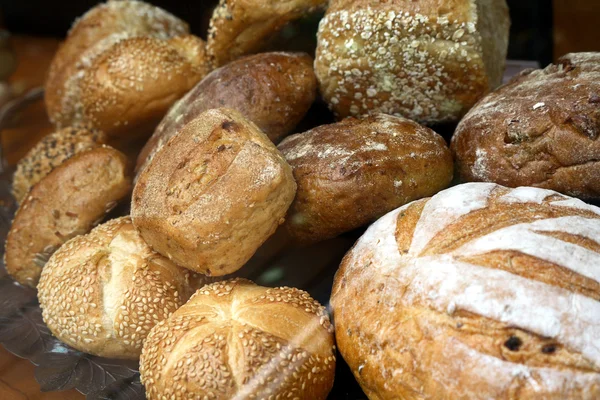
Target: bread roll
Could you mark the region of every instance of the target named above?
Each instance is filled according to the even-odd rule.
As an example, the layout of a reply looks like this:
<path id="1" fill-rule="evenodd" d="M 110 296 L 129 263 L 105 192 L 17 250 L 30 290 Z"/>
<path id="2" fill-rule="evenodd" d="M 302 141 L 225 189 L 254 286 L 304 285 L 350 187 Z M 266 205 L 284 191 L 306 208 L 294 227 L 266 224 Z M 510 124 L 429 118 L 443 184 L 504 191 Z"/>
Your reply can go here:
<path id="1" fill-rule="evenodd" d="M 335 124 L 321 126 L 304 133 L 288 137 L 278 147 L 292 168 L 298 187 L 296 197 L 288 213 L 285 225 L 293 237 L 302 242 L 313 242 L 328 239 L 371 222 L 391 210 L 416 199 L 432 195 L 448 186 L 452 178 L 453 167 L 451 154 L 443 138 L 431 130 L 407 119 L 381 114 L 377 114 L 361 119 L 349 118 Z"/>
<path id="2" fill-rule="evenodd" d="M 46 136 L 29 151 L 18 163 L 13 179 L 12 191 L 14 196 L 18 203 L 21 203 L 33 185 L 47 175 L 50 171 L 75 154 L 99 146 L 105 142 L 105 135 L 99 131 L 83 129 L 79 129 L 68 127 L 52 133 Z"/>
<path id="3" fill-rule="evenodd" d="M 216 109 L 205 112 L 187 124 L 165 145 L 160 149 L 139 176 L 133 192 L 131 210 L 133 221 L 148 244 L 156 251 L 168 257 L 177 264 L 207 275 L 220 276 L 237 271 L 282 222 L 286 212 L 294 197 L 296 188 L 291 169 L 266 135 L 235 111 L 226 109 Z"/>
<path id="4" fill-rule="evenodd" d="M 282 0 L 276 1 L 254 0 L 220 0 L 219 5 L 215 8 L 210 23 L 207 44 L 207 52 L 212 66 L 216 68 L 226 64 L 242 56 L 258 52 L 264 48 L 270 38 L 288 23 L 323 9 L 327 4 L 327 0 Z"/>
<path id="5" fill-rule="evenodd" d="M 176 265 L 150 249 L 133 226 L 129 217 L 122 217 L 98 226 L 88 234 L 76 237 L 65 244 L 51 257 L 43 271 L 38 288 L 38 295 L 44 321 L 55 336 L 65 343 L 83 352 L 110 358 L 139 359 L 143 341 L 154 325 L 167 317 L 187 301 L 201 283 L 202 278 Z"/>
<path id="6" fill-rule="evenodd" d="M 189 35 L 187 24 L 163 10 L 140 1 L 109 1 L 93 8 L 76 22 L 52 62 L 45 88 L 45 98 L 49 116 L 52 122 L 59 127 L 78 125 L 100 128 L 110 137 L 149 133 L 174 101 L 181 96 L 207 73 L 204 57 L 204 41 Z"/>
<path id="7" fill-rule="evenodd" d="M 335 369 L 335 350 L 332 327 L 325 309 L 305 292 L 294 288 L 265 288 L 245 280 L 237 279 L 208 285 L 196 292 L 189 302 L 174 313 L 171 317 L 155 326 L 145 342 L 140 362 L 140 372 L 148 400 L 202 398 L 219 400 L 234 399 L 283 399 L 324 400 L 332 387 Z"/>
<path id="8" fill-rule="evenodd" d="M 129 194 L 131 187 L 131 177 L 125 156 L 118 151 L 107 146 L 90 149 L 76 154 L 55 168 L 34 186 L 19 207 L 7 236 L 5 248 L 5 263 L 8 273 L 21 284 L 33 287 L 37 285 L 41 271 L 49 257 L 64 243 L 75 236 L 89 232 L 119 201 Z"/>
<path id="9" fill-rule="evenodd" d="M 312 60 L 308 55 L 301 53 L 279 53 L 262 53 L 235 61 L 210 73 L 179 101 L 175 104 L 164 118 L 140 154 L 136 170 L 140 171 L 159 149 L 187 123 L 209 109 L 224 107 L 236 110 L 259 127 L 274 143 L 286 135 L 300 122 L 314 101 L 316 94 L 316 79 L 312 66 Z"/>
<path id="10" fill-rule="evenodd" d="M 402 116 L 427 124 L 457 121 L 487 92 L 501 83 L 508 43 L 509 23 L 508 9 L 504 0 L 463 0 L 441 1 L 411 0 L 331 0 L 329 8 L 319 27 L 315 69 L 322 94 L 336 115 L 340 118 L 378 112 Z"/>
<path id="11" fill-rule="evenodd" d="M 489 181 L 513 187 L 520 186 L 536 186 L 587 199 L 600 199 L 600 143 L 597 139 L 600 134 L 600 53 L 574 53 L 562 57 L 556 65 L 550 65 L 544 69 L 526 71 L 515 77 L 506 85 L 485 97 L 468 113 L 458 126 L 452 142 L 452 149 L 456 157 L 460 178 L 465 181 Z"/>
<path id="12" fill-rule="evenodd" d="M 377 399 L 598 399 L 600 393 L 600 209 L 549 190 L 526 187 L 510 189 L 492 183 L 471 183 L 453 187 L 427 199 L 416 201 L 387 214 L 370 227 L 344 259 L 335 279 L 332 297 L 338 347 L 368 397 Z"/>

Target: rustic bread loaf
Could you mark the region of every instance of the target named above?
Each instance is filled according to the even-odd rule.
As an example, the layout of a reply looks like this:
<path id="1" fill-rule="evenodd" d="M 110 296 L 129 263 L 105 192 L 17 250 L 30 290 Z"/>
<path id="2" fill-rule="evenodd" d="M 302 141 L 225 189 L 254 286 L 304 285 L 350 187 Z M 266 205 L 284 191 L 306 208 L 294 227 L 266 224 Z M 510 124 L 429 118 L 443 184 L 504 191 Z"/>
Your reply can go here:
<path id="1" fill-rule="evenodd" d="M 294 197 L 296 188 L 291 169 L 277 149 L 264 133 L 237 112 L 229 109 L 214 109 L 201 114 L 187 124 L 159 150 L 139 175 L 133 193 L 131 212 L 134 223 L 148 244 L 155 250 L 178 264 L 198 272 L 218 276 L 234 272 L 244 264 L 283 221 L 286 212 Z"/>
<path id="2" fill-rule="evenodd" d="M 322 94 L 338 117 L 354 116 L 377 112 L 403 116 L 426 124 L 457 121 L 487 92 L 501 83 L 508 43 L 509 23 L 508 9 L 504 0 L 463 0 L 441 1 L 411 0 L 331 0 L 329 8 L 319 27 L 315 69 Z"/>
<path id="3" fill-rule="evenodd" d="M 413 202 L 386 215 L 371 226 L 344 259 L 335 279 L 332 298 L 338 348 L 370 399 L 484 399 L 598 399 L 600 393 L 600 209 L 550 190 L 525 187 L 510 189 L 491 183 L 469 183 L 444 190 L 431 198 Z"/>
<path id="4" fill-rule="evenodd" d="M 597 139 L 600 134 L 600 53 L 574 53 L 562 57 L 556 65 L 551 65 L 541 70 L 529 70 L 513 78 L 509 83 L 482 99 L 465 117 L 458 126 L 452 142 L 452 149 L 456 157 L 460 178 L 465 181 L 489 181 L 512 187 L 521 186 L 536 186 L 587 199 L 600 199 L 600 143 Z"/>
<path id="5" fill-rule="evenodd" d="M 242 58 L 212 72 L 208 75 L 171 108 L 139 155 L 136 170 L 140 172 L 157 151 L 161 147 L 185 125 L 200 114 L 210 109 L 223 107 L 236 110 L 259 127 L 272 141 L 276 142 L 291 131 L 305 115 L 316 97 L 316 79 L 312 66 L 312 60 L 308 55 L 301 53 L 272 52 L 259 54 Z"/>
<path id="6" fill-rule="evenodd" d="M 49 116 L 52 122 L 59 127 L 78 125 L 99 128 L 110 137 L 150 133 L 172 103 L 186 92 L 208 72 L 204 57 L 205 45 L 201 39 L 188 35 L 187 24 L 161 9 L 140 1 L 109 1 L 95 7 L 77 20 L 52 62 L 45 88 L 45 100 Z"/>
<path id="7" fill-rule="evenodd" d="M 196 292 L 187 304 L 153 328 L 144 344 L 140 365 L 141 378 L 148 400 L 202 398 L 219 400 L 234 399 L 289 399 L 314 400 L 325 399 L 332 387 L 335 369 L 335 350 L 332 327 L 325 308 L 303 291 L 289 287 L 269 288 L 258 286 L 249 281 L 238 279 L 208 285 Z"/>
<path id="8" fill-rule="evenodd" d="M 43 267 L 52 253 L 68 240 L 78 235 L 87 233 L 122 199 L 131 192 L 131 176 L 126 158 L 121 152 L 106 146 L 92 148 L 74 155 L 55 168 L 32 188 L 19 207 L 7 236 L 5 248 L 5 265 L 9 274 L 21 284 L 36 287 Z"/>
<path id="9" fill-rule="evenodd" d="M 46 136 L 39 142 L 18 162 L 13 179 L 12 191 L 14 196 L 18 203 L 21 203 L 33 185 L 47 175 L 50 171 L 75 154 L 98 146 L 102 144 L 106 141 L 105 135 L 101 132 L 94 130 L 80 129 L 68 127 L 52 133 Z"/>
<path id="10" fill-rule="evenodd" d="M 377 113 L 362 119 L 348 118 L 339 123 L 317 127 L 308 132 L 287 137 L 278 147 L 292 168 L 298 188 L 296 196 L 284 224 L 293 237 L 302 242 L 314 242 L 327 239 L 369 223 L 391 210 L 418 198 L 430 196 L 447 187 L 452 179 L 453 167 L 452 156 L 443 138 L 431 130 L 407 119 Z"/>
<path id="11" fill-rule="evenodd" d="M 288 23 L 323 9 L 327 4 L 327 0 L 282 0 L 276 1 L 254 0 L 220 0 L 219 5 L 215 8 L 210 23 L 207 44 L 207 51 L 210 62 L 215 69 L 242 56 L 258 52 L 264 49 L 269 39 Z"/>
<path id="12" fill-rule="evenodd" d="M 202 283 L 201 277 L 177 266 L 164 257 L 150 249 L 133 226 L 129 217 L 122 217 L 103 224 L 92 230 L 89 234 L 76 237 L 65 244 L 50 258 L 42 273 L 38 287 L 38 295 L 44 321 L 55 336 L 65 343 L 83 352 L 111 358 L 138 359 L 141 353 L 143 341 L 154 325 L 167 317 L 185 303 Z"/>

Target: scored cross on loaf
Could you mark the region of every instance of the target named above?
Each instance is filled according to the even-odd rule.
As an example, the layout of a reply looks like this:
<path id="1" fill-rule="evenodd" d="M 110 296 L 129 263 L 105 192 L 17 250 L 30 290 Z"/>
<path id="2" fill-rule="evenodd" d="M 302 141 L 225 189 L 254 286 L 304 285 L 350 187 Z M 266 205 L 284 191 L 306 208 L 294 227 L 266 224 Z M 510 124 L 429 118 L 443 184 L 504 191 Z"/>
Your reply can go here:
<path id="1" fill-rule="evenodd" d="M 600 396 L 600 209 L 550 190 L 524 187 L 509 189 L 492 183 L 472 183 L 454 187 L 391 212 L 372 225 L 345 258 L 336 276 L 332 297 L 338 347 L 368 396 L 373 399 L 406 398 L 466 399 L 485 398 L 555 399 L 572 398 L 594 399 Z"/>

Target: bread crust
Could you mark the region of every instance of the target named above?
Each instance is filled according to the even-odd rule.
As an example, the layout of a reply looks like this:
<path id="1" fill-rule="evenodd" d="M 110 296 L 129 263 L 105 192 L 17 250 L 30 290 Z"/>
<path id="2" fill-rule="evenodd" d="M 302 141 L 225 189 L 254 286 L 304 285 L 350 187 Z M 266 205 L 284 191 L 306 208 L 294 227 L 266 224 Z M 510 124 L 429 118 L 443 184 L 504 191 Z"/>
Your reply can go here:
<path id="1" fill-rule="evenodd" d="M 102 146 L 83 151 L 71 157 L 55 168 L 35 185 L 21 204 L 16 214 L 7 237 L 5 247 L 5 263 L 8 273 L 21 284 L 33 287 L 37 285 L 42 269 L 50 256 L 64 243 L 75 236 L 89 232 L 118 202 L 129 194 L 132 186 L 130 169 L 126 157 L 120 152 L 107 146 Z"/>
<path id="2" fill-rule="evenodd" d="M 452 156 L 443 138 L 431 130 L 407 119 L 381 114 L 377 114 L 360 119 L 348 118 L 339 123 L 317 127 L 305 133 L 293 135 L 285 139 L 278 147 L 292 168 L 298 187 L 295 199 L 288 213 L 285 224 L 287 229 L 296 240 L 307 243 L 325 240 L 372 222 L 389 211 L 416 199 L 432 195 L 448 186 L 452 179 L 453 167 Z"/>
<path id="3" fill-rule="evenodd" d="M 242 266 L 283 221 L 286 212 L 293 199 L 296 188 L 291 169 L 268 137 L 236 111 L 225 109 L 213 109 L 205 112 L 187 124 L 159 150 L 139 176 L 133 192 L 131 211 L 134 223 L 148 244 L 156 251 L 168 257 L 178 264 L 198 272 L 218 276 L 234 272 Z"/>
<path id="4" fill-rule="evenodd" d="M 141 378 L 149 400 L 168 398 L 177 400 L 187 399 L 190 392 L 197 397 L 223 400 L 235 398 L 283 398 L 287 396 L 303 400 L 324 400 L 332 387 L 335 369 L 335 350 L 332 327 L 325 308 L 301 290 L 286 287 L 276 288 L 261 287 L 241 278 L 207 285 L 194 294 L 189 302 L 152 330 L 144 344 L 140 365 Z"/>
<path id="5" fill-rule="evenodd" d="M 292 53 L 275 52 L 259 54 L 242 58 L 213 71 L 200 82 L 170 109 L 139 155 L 136 171 L 140 171 L 159 149 L 187 123 L 209 109 L 225 107 L 236 110 L 259 127 L 270 139 L 276 143 L 299 123 L 313 103 L 316 96 L 316 79 L 312 66 L 312 58 L 305 53 Z"/>
<path id="6" fill-rule="evenodd" d="M 89 234 L 79 236 L 65 243 L 50 259 L 44 269 L 38 287 L 38 295 L 44 321 L 55 336 L 65 343 L 81 351 L 99 356 L 123 359 L 138 359 L 141 353 L 143 341 L 153 326 L 167 317 L 186 302 L 203 281 L 186 269 L 177 266 L 164 257 L 150 249 L 133 226 L 129 217 L 122 217 L 105 223 L 92 230 Z"/>
<path id="7" fill-rule="evenodd" d="M 487 92 L 500 84 L 508 42 L 509 18 L 505 0 L 484 0 L 420 1 L 398 0 L 386 1 L 364 0 L 357 1 L 333 0 L 319 26 L 315 68 L 321 92 L 335 114 L 340 118 L 378 112 L 402 116 L 427 124 L 457 121 Z"/>
<path id="8" fill-rule="evenodd" d="M 219 5 L 216 7 L 210 22 L 207 44 L 207 50 L 211 64 L 215 68 L 222 66 L 242 56 L 258 52 L 264 48 L 269 38 L 273 36 L 288 23 L 323 9 L 327 6 L 327 0 L 220 0 Z"/>
<path id="9" fill-rule="evenodd" d="M 370 227 L 344 259 L 335 278 L 331 301 L 335 320 L 337 345 L 369 399 L 568 399 L 596 399 L 600 394 L 600 356 L 598 352 L 600 319 L 600 270 L 596 261 L 600 252 L 600 209 L 549 190 L 525 187 L 510 189 L 492 183 L 469 183 L 450 188 L 428 199 L 416 201 L 387 214 Z"/>
<path id="10" fill-rule="evenodd" d="M 515 77 L 508 83 L 484 98 L 468 113 L 458 126 L 452 141 L 452 149 L 456 157 L 458 174 L 463 181 L 489 181 L 512 187 L 523 186 L 533 186 L 551 189 L 570 195 L 586 199 L 600 199 L 600 142 L 597 138 L 600 134 L 600 53 L 573 53 L 560 58 L 558 63 L 539 70 L 528 70 Z"/>

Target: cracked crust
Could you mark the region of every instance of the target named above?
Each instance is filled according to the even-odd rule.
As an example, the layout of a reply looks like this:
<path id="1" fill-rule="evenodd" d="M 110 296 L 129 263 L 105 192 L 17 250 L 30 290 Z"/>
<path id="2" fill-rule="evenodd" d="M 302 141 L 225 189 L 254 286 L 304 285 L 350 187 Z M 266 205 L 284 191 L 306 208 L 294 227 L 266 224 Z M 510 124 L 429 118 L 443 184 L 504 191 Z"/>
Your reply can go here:
<path id="1" fill-rule="evenodd" d="M 574 53 L 562 57 L 556 65 L 550 65 L 544 69 L 527 71 L 512 79 L 509 83 L 482 99 L 461 121 L 452 140 L 452 149 L 456 157 L 458 173 L 463 181 L 489 181 L 512 187 L 523 186 L 533 186 L 551 189 L 585 199 L 600 199 L 600 81 L 600 53 Z"/>

